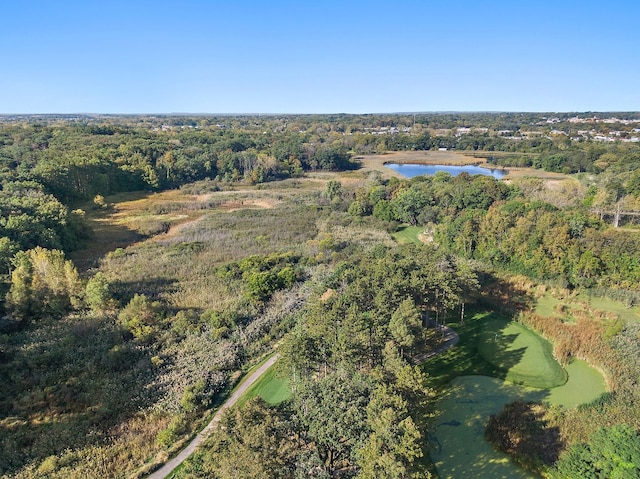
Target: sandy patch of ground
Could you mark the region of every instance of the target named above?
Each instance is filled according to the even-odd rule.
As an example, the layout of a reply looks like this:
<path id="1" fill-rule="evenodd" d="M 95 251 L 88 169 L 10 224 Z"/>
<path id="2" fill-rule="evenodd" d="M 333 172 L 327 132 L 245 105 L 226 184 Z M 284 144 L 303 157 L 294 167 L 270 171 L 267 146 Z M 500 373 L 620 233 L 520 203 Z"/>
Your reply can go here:
<path id="1" fill-rule="evenodd" d="M 164 240 L 176 236 L 186 228 L 196 224 L 203 220 L 207 211 L 203 210 L 195 214 L 189 215 L 174 215 L 171 219 L 175 222 L 165 234 L 158 235 L 153 239 L 158 240 Z M 233 200 L 227 201 L 215 207 L 217 209 L 222 209 L 227 212 L 231 212 L 246 209 L 272 209 L 275 205 L 275 201 L 263 199 L 245 199 L 243 200 Z M 205 195 L 198 195 L 197 201 L 202 202 L 206 201 L 210 197 L 209 193 Z M 199 197 L 205 197 L 203 200 Z"/>
<path id="2" fill-rule="evenodd" d="M 236 211 L 244 209 L 272 209 L 275 205 L 275 201 L 271 200 L 263 199 L 244 199 L 240 200 L 231 200 L 223 203 L 217 206 L 217 208 L 220 208 L 230 212 Z"/>
<path id="3" fill-rule="evenodd" d="M 204 193 L 206 194 L 194 195 L 193 197 L 197 202 L 202 203 L 209 200 L 213 195 L 215 193 Z"/>
<path id="4" fill-rule="evenodd" d="M 423 233 L 421 233 L 417 235 L 418 240 L 423 243 L 426 244 L 432 243 L 433 241 L 433 237 L 429 234 Z"/>
<path id="5" fill-rule="evenodd" d="M 160 240 L 160 239 L 164 240 L 168 238 L 176 236 L 186 228 L 195 224 L 203 220 L 204 214 L 190 220 L 175 224 L 170 227 L 168 232 L 163 235 L 158 235 L 153 239 Z"/>
<path id="6" fill-rule="evenodd" d="M 324 303 L 336 294 L 335 290 L 331 289 L 333 288 L 328 288 L 320 297 L 320 301 Z"/>

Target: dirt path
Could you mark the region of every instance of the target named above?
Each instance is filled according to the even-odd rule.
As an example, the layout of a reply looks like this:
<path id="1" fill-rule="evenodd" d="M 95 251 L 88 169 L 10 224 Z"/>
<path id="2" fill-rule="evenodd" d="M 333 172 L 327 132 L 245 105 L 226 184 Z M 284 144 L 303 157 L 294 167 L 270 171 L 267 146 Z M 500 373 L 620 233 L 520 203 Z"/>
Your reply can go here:
<path id="1" fill-rule="evenodd" d="M 442 353 L 455 345 L 459 342 L 459 335 L 453 330 L 447 326 L 441 325 L 437 325 L 438 332 L 441 336 L 441 341 L 442 341 L 438 347 L 425 353 L 412 357 L 413 364 L 419 364 L 433 357 Z"/>
<path id="2" fill-rule="evenodd" d="M 220 407 L 208 425 L 175 457 L 170 460 L 160 469 L 148 476 L 148 479 L 163 479 L 169 476 L 174 469 L 175 469 L 195 451 L 196 447 L 208 437 L 212 430 L 216 428 L 226 410 L 232 407 L 254 382 L 258 379 L 278 360 L 280 355 L 276 353 L 248 377 Z"/>
<path id="3" fill-rule="evenodd" d="M 202 443 L 217 426 L 226 410 L 232 407 L 247 390 L 278 360 L 280 355 L 276 353 L 248 377 L 220 407 L 208 425 L 176 456 L 170 460 L 161 468 L 155 472 L 149 475 L 147 479 L 165 479 L 185 460 L 194 452 L 198 445 Z M 438 347 L 431 351 L 412 358 L 414 363 L 420 363 L 445 351 L 457 344 L 459 340 L 459 335 L 450 328 L 446 326 L 438 325 L 437 327 L 443 341 Z"/>

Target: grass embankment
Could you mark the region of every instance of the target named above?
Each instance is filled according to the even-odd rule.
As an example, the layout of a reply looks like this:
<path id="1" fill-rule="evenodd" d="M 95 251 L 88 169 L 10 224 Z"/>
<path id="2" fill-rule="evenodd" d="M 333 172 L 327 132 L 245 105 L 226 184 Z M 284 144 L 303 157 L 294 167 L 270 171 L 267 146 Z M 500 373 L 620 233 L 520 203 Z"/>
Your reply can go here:
<path id="1" fill-rule="evenodd" d="M 587 303 L 590 309 L 614 314 L 624 321 L 632 323 L 640 323 L 640 306 L 629 307 L 620 302 L 608 298 L 589 296 L 584 294 L 577 297 L 579 299 Z"/>
<path id="2" fill-rule="evenodd" d="M 548 292 L 536 299 L 535 310 L 534 310 L 537 315 L 545 317 L 557 317 L 566 322 L 574 322 L 576 315 L 587 313 L 590 315 L 597 315 L 601 317 L 607 316 L 612 319 L 618 319 L 630 323 L 640 323 L 640 306 L 636 306 L 630 307 L 619 301 L 603 297 L 590 296 L 584 293 L 576 296 L 555 296 Z"/>

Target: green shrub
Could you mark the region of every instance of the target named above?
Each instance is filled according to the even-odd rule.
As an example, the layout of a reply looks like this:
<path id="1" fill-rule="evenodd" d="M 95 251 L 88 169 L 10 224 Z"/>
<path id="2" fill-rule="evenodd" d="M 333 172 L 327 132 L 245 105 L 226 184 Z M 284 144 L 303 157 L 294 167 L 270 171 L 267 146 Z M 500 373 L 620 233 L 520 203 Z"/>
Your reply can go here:
<path id="1" fill-rule="evenodd" d="M 188 413 L 196 411 L 206 407 L 207 399 L 205 394 L 206 388 L 206 381 L 202 379 L 186 388 L 180 401 L 180 405 L 183 410 Z"/>
<path id="2" fill-rule="evenodd" d="M 617 425 L 610 428 L 604 428 L 597 431 L 589 443 L 583 443 L 572 446 L 566 454 L 562 456 L 551 473 L 551 477 L 555 479 L 569 479 L 573 478 L 588 479 L 608 478 L 617 479 L 634 479 L 640 477 L 640 436 L 632 427 L 625 425 Z"/>
<path id="3" fill-rule="evenodd" d="M 109 282 L 103 272 L 97 272 L 93 277 L 89 279 L 85 288 L 85 302 L 93 311 L 98 311 L 106 309 L 109 305 L 112 298 L 111 295 Z"/>
<path id="4" fill-rule="evenodd" d="M 49 474 L 53 472 L 57 469 L 58 465 L 58 460 L 56 456 L 49 456 L 41 463 L 36 472 L 41 475 L 45 475 Z"/>
<path id="5" fill-rule="evenodd" d="M 148 342 L 154 334 L 154 329 L 158 324 L 160 316 L 160 303 L 156 302 L 150 302 L 145 295 L 136 294 L 118 316 L 120 322 L 136 339 L 142 342 Z"/>
<path id="6" fill-rule="evenodd" d="M 177 415 L 172 418 L 167 428 L 159 432 L 156 438 L 158 445 L 165 448 L 170 446 L 175 443 L 175 441 L 187 431 L 187 424 L 184 415 Z"/>
<path id="7" fill-rule="evenodd" d="M 48 250 L 39 246 L 31 250 L 17 253 L 14 259 L 14 270 L 11 277 L 11 286 L 7 298 L 7 305 L 9 310 L 15 318 L 21 320 L 37 318 L 46 315 L 61 316 L 66 312 L 81 305 L 82 288 L 78 273 L 72 262 L 65 259 L 64 252 L 57 250 Z"/>

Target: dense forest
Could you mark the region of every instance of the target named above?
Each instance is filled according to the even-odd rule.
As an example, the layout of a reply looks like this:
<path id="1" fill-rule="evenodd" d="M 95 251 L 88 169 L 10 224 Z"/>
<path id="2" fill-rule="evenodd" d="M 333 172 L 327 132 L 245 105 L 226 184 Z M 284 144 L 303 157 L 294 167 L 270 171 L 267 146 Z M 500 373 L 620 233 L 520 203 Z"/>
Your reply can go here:
<path id="1" fill-rule="evenodd" d="M 424 359 L 440 351 L 438 335 L 448 323 L 459 330 L 463 346 L 484 312 L 492 310 L 537 332 L 553 344 L 553 358 L 566 365 L 573 358 L 582 358 L 605 373 L 609 392 L 595 403 L 567 411 L 515 403 L 493 418 L 487 440 L 535 473 L 558 477 L 603 477 L 620 467 L 610 449 L 637 442 L 640 423 L 634 409 L 638 393 L 634 380 L 640 367 L 637 322 L 564 305 L 549 316 L 540 315 L 534 304 L 546 290 L 561 298 L 596 297 L 619 302 L 631 311 L 640 301 L 640 143 L 634 140 L 640 122 L 638 114 L 514 114 L 447 114 L 238 116 L 19 116 L 0 118 L 0 273 L 3 316 L 0 320 L 0 471 L 1 477 L 144 477 L 178 451 L 199 430 L 247 370 L 277 350 L 280 356 L 274 376 L 288 387 L 287 397 L 273 405 L 257 396 L 224 416 L 221 427 L 178 473 L 182 477 L 391 477 L 428 477 L 438 473 L 430 460 L 429 439 L 437 396 L 445 394 L 445 377 Z M 369 156 L 388 152 L 464 152 L 476 163 L 527 171 L 508 179 L 440 173 L 408 179 L 365 169 Z M 562 438 L 554 453 L 516 450 L 500 440 L 518 429 L 514 416 L 544 417 L 546 432 L 558 429 Z M 399 245 L 398 231 L 419 228 L 422 241 Z M 536 171 L 554 172 L 567 181 L 552 183 Z M 623 462 L 639 466 L 632 450 Z M 610 457 L 605 466 L 591 456 Z"/>
<path id="2" fill-rule="evenodd" d="M 607 228 L 603 222 L 591 215 L 587 206 L 591 200 L 587 195 L 582 203 L 562 208 L 524 195 L 522 189 L 528 187 L 528 180 L 511 186 L 490 177 L 460 174 L 456 178 L 442 172 L 430 177 L 417 177 L 411 180 L 392 180 L 372 184 L 355 192 L 355 199 L 350 203 L 348 211 L 355 216 L 370 215 L 384 221 L 424 225 L 431 230 L 434 240 L 459 256 L 480 260 L 541 281 L 552 281 L 569 287 L 620 287 L 636 290 L 640 289 L 640 238 L 623 231 Z"/>

